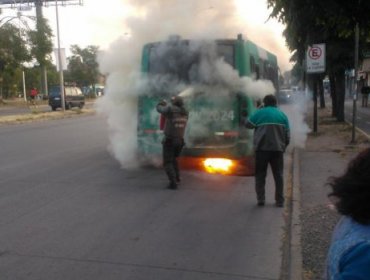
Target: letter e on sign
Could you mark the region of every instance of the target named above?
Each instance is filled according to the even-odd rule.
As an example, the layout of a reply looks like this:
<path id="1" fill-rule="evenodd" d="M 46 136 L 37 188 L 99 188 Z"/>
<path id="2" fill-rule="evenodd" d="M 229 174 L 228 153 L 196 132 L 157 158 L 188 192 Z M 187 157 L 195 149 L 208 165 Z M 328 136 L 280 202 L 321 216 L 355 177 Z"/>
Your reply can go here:
<path id="1" fill-rule="evenodd" d="M 309 55 L 311 59 L 315 60 L 320 59 L 321 55 L 322 55 L 322 51 L 321 48 L 317 47 L 313 47 L 309 49 Z"/>
<path id="2" fill-rule="evenodd" d="M 325 44 L 315 44 L 313 45 L 308 47 L 306 54 L 306 69 L 307 73 L 321 73 L 325 72 Z"/>

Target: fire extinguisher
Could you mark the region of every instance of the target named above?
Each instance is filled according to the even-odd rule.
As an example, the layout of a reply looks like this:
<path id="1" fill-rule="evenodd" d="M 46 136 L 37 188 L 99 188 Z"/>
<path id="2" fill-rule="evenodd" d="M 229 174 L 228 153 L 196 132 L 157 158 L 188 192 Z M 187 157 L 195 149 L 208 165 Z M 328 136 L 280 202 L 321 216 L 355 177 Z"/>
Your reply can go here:
<path id="1" fill-rule="evenodd" d="M 165 126 L 165 122 L 166 120 L 164 115 L 162 113 L 160 116 L 160 123 L 159 124 L 160 130 L 163 130 Z"/>

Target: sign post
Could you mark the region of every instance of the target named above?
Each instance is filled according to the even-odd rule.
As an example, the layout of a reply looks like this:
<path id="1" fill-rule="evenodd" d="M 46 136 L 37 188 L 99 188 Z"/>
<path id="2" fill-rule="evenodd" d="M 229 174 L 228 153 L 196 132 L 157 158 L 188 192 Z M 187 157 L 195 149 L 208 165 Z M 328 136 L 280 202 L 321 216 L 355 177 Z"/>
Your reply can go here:
<path id="1" fill-rule="evenodd" d="M 326 49 L 325 44 L 315 44 L 313 45 L 308 47 L 306 55 L 307 67 L 307 73 L 312 74 L 319 73 L 323 73 L 325 72 L 326 64 Z"/>
<path id="2" fill-rule="evenodd" d="M 357 107 L 357 93 L 358 91 L 357 86 L 358 80 L 357 82 L 358 74 L 358 63 L 359 43 L 359 27 L 358 23 L 356 23 L 355 32 L 355 47 L 354 54 L 355 52 L 354 69 L 354 81 L 353 85 L 354 89 L 353 96 L 353 104 L 352 125 L 352 133 L 351 144 L 355 144 L 356 142 L 356 127 Z"/>
<path id="3" fill-rule="evenodd" d="M 313 99 L 314 103 L 313 122 L 313 130 L 316 134 L 317 130 L 317 100 L 318 84 L 318 80 L 319 76 L 316 74 L 324 73 L 326 68 L 326 48 L 325 44 L 314 44 L 309 46 L 306 53 L 306 70 L 307 74 L 314 74 L 313 85 Z"/>

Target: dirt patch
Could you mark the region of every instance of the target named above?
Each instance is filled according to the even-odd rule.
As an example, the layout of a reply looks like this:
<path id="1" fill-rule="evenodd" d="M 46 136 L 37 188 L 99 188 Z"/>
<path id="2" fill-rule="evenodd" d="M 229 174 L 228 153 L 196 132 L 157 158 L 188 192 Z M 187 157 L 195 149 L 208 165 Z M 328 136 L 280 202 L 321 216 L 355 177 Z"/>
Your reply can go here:
<path id="1" fill-rule="evenodd" d="M 357 130 L 355 132 L 355 143 L 352 143 L 352 125 L 346 122 L 338 122 L 336 118 L 332 117 L 332 113 L 331 108 L 325 108 L 321 109 L 318 109 L 318 127 L 317 132 L 311 132 L 308 136 L 310 141 L 307 142 L 306 150 L 325 151 L 333 151 L 340 152 L 348 150 L 360 150 L 364 148 L 369 146 L 370 142 L 369 138 L 361 132 Z M 308 115 L 306 119 L 312 131 L 313 123 L 313 119 L 312 115 Z"/>
<path id="2" fill-rule="evenodd" d="M 91 114 L 95 114 L 95 110 L 93 109 L 74 109 L 72 110 L 65 111 L 47 112 L 40 112 L 36 111 L 36 110 L 29 114 L 2 116 L 0 118 L 0 125 L 17 124 L 30 122 L 37 121 L 54 120 L 57 119 L 70 118 L 83 115 Z"/>
<path id="3" fill-rule="evenodd" d="M 20 107 L 25 108 L 30 106 L 31 104 L 30 100 L 27 101 L 27 102 L 22 98 L 16 98 L 14 99 L 0 99 L 0 107 Z M 35 101 L 37 105 L 47 105 L 49 101 L 45 100 L 37 100 Z"/>

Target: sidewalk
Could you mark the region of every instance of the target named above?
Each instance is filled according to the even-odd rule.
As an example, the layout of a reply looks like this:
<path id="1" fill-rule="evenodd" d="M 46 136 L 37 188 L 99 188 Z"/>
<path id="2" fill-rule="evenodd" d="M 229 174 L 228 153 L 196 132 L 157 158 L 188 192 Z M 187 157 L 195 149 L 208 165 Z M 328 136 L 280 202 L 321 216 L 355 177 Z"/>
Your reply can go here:
<path id="1" fill-rule="evenodd" d="M 346 123 L 338 123 L 331 115 L 331 108 L 318 109 L 318 132 L 309 134 L 305 149 L 298 149 L 294 152 L 292 218 L 290 268 L 290 280 L 305 280 L 322 279 L 325 269 L 325 260 L 333 229 L 339 217 L 327 197 L 330 189 L 326 184 L 331 176 L 337 176 L 343 173 L 350 159 L 354 157 L 360 150 L 370 146 L 368 136 L 359 131 L 356 134 L 356 144 L 351 145 L 351 126 Z M 307 121 L 312 128 L 312 110 L 308 113 Z"/>

